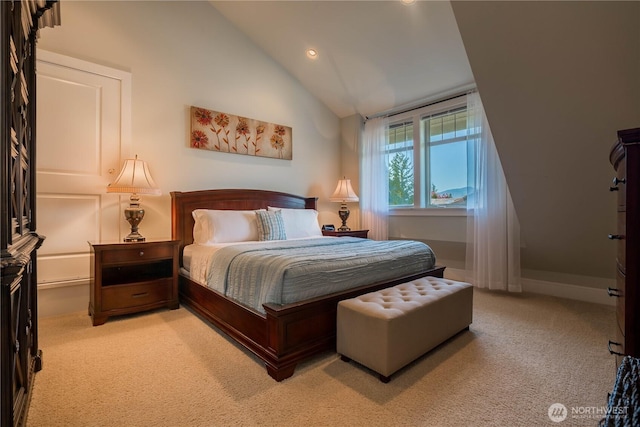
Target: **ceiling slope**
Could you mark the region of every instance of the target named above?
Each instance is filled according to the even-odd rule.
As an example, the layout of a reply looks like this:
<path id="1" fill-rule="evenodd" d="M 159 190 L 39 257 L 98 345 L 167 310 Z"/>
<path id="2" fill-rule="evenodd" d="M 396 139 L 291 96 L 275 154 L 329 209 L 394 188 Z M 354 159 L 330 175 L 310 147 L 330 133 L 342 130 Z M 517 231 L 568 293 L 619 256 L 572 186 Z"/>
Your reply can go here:
<path id="1" fill-rule="evenodd" d="M 449 1 L 421 1 L 407 7 L 399 1 L 210 1 L 216 9 L 287 70 L 341 119 L 359 112 L 363 117 L 415 102 L 453 88 L 464 86 L 474 82 Z M 305 53 L 308 48 L 316 48 L 320 55 L 314 60 L 307 59 Z"/>
<path id="2" fill-rule="evenodd" d="M 524 268 L 600 277 L 615 277 L 614 244 L 605 237 L 615 229 L 615 196 L 607 191 L 614 172 L 608 161 L 609 150 L 615 141 L 617 130 L 640 125 L 640 2 L 455 2 L 452 6 L 498 150 L 521 224 L 525 247 L 522 253 Z"/>

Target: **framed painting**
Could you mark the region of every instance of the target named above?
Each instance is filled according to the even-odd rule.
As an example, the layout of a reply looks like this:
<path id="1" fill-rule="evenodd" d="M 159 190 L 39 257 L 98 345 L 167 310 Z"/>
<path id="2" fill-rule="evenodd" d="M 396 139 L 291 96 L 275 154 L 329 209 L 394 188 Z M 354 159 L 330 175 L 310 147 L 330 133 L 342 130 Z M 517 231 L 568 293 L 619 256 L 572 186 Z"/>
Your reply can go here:
<path id="1" fill-rule="evenodd" d="M 190 144 L 192 148 L 246 155 L 292 160 L 292 128 L 281 125 L 210 110 L 203 108 L 192 106 L 190 110 L 191 125 Z"/>

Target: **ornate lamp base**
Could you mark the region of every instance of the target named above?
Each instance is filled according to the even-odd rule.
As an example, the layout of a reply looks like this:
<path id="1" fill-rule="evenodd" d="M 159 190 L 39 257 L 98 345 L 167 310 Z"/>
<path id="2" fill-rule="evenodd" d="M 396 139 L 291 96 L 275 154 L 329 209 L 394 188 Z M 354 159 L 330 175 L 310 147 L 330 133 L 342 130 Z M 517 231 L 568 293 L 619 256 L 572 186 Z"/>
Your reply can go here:
<path id="1" fill-rule="evenodd" d="M 352 230 L 346 224 L 348 218 L 350 214 L 350 211 L 347 206 L 346 203 L 342 203 L 341 206 L 340 210 L 338 212 L 339 216 L 342 221 L 342 225 L 338 229 L 338 231 L 348 231 Z"/>
<path id="2" fill-rule="evenodd" d="M 124 214 L 126 219 L 131 226 L 131 233 L 124 238 L 124 242 L 141 242 L 145 241 L 145 237 L 141 235 L 138 231 L 138 227 L 140 223 L 144 217 L 145 211 L 140 206 L 138 202 L 140 200 L 135 200 L 133 194 L 130 199 L 130 206 L 124 210 Z"/>

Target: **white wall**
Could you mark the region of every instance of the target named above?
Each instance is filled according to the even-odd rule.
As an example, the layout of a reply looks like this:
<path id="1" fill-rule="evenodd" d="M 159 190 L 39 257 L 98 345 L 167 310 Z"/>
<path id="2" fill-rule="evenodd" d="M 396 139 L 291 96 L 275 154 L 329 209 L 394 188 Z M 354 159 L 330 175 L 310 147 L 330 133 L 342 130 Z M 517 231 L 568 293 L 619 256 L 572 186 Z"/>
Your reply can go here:
<path id="1" fill-rule="evenodd" d="M 217 188 L 258 188 L 319 197 L 320 222 L 339 223 L 336 205 L 327 201 L 340 175 L 340 124 L 338 118 L 224 18 L 207 2 L 169 1 L 156 2 L 70 1 L 61 5 L 62 26 L 41 31 L 38 48 L 130 72 L 132 77 L 132 153 L 123 153 L 123 158 L 135 154 L 149 163 L 154 179 L 164 193 L 161 197 L 143 197 L 146 215 L 139 230 L 149 239 L 170 237 L 170 192 Z M 289 161 L 206 151 L 189 148 L 189 109 L 191 105 L 286 125 L 293 128 L 293 160 Z M 47 306 L 41 308 L 41 314 L 55 314 L 56 298 L 46 297 Z"/>
<path id="2" fill-rule="evenodd" d="M 320 197 L 323 204 L 332 191 L 339 174 L 336 160 L 339 156 L 339 120 L 285 71 L 232 26 L 207 2 L 92 2 L 67 2 L 62 5 L 62 26 L 41 31 L 39 48 L 132 72 L 132 152 L 149 163 L 153 176 L 165 195 L 158 198 L 146 197 L 143 202 L 148 210 L 141 228 L 147 237 L 170 237 L 169 192 L 214 188 L 260 188 Z M 189 109 L 192 105 L 287 125 L 293 128 L 293 161 L 219 153 L 189 148 Z M 334 206 L 326 204 L 326 211 L 330 216 Z"/>
<path id="3" fill-rule="evenodd" d="M 357 195 L 361 195 L 360 175 L 360 149 L 362 136 L 363 120 L 359 114 L 355 114 L 348 117 L 341 119 L 341 141 L 340 164 L 340 177 L 344 177 L 351 180 L 352 186 Z M 353 230 L 362 229 L 361 222 L 359 203 L 349 203 L 348 207 L 351 213 L 346 224 Z M 342 224 L 340 220 L 335 223 L 336 227 Z M 340 205 L 336 204 L 336 211 Z"/>

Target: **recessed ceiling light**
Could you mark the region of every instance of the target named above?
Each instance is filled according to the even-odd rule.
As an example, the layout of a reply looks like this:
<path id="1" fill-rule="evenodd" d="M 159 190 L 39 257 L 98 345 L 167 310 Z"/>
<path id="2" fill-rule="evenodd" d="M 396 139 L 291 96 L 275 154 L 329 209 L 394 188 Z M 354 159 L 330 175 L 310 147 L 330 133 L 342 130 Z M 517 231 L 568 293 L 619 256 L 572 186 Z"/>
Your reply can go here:
<path id="1" fill-rule="evenodd" d="M 306 54 L 310 59 L 317 59 L 318 55 L 318 51 L 316 49 L 310 48 L 311 49 L 307 49 Z"/>
<path id="2" fill-rule="evenodd" d="M 401 2 L 405 5 L 410 5 L 415 3 L 417 1 L 415 0 L 401 0 Z"/>

